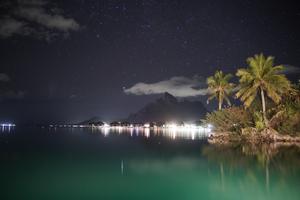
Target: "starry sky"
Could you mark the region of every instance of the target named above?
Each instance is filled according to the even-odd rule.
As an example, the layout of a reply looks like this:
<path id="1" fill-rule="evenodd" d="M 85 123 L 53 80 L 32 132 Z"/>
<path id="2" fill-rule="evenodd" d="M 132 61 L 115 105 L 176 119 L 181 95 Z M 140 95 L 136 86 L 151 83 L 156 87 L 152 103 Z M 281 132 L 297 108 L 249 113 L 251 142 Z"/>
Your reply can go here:
<path id="1" fill-rule="evenodd" d="M 286 72 L 288 77 L 294 81 L 299 78 L 300 54 L 300 9 L 291 1 L 282 2 L 250 0 L 237 1 L 139 0 L 103 0 L 67 0 L 63 1 L 37 0 L 0 1 L 0 121 L 10 121 L 22 123 L 69 122 L 80 121 L 95 116 L 108 120 L 123 118 L 136 111 L 166 91 L 180 98 L 198 99 L 205 102 L 205 78 L 218 69 L 234 74 L 237 68 L 245 66 L 245 59 L 258 53 L 275 56 L 277 64 L 284 64 L 288 67 Z"/>

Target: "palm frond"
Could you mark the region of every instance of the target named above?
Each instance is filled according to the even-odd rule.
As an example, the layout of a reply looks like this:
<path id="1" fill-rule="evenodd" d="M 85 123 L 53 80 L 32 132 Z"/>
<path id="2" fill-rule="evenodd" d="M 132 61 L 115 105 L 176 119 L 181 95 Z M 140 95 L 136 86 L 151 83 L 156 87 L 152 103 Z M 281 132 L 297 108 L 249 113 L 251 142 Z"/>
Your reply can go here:
<path id="1" fill-rule="evenodd" d="M 247 58 L 248 68 L 243 68 L 238 70 L 236 74 L 239 78 L 240 88 L 236 94 L 236 97 L 240 98 L 244 103 L 246 107 L 250 106 L 256 96 L 259 89 L 260 88 L 266 92 L 266 95 L 276 103 L 278 103 L 281 99 L 281 95 L 285 92 L 291 88 L 291 84 L 285 76 L 284 74 L 280 74 L 284 69 L 282 65 L 274 66 L 274 57 L 270 56 L 266 57 L 262 54 L 257 54 L 252 57 Z"/>
<path id="2" fill-rule="evenodd" d="M 229 101 L 228 95 L 230 94 L 234 87 L 234 85 L 233 83 L 229 83 L 229 81 L 232 77 L 232 75 L 230 74 L 225 74 L 221 71 L 220 70 L 216 71 L 214 75 L 207 78 L 206 82 L 208 86 L 209 94 L 211 94 L 211 96 L 207 99 L 207 103 L 213 99 L 216 98 L 222 106 L 223 101 L 227 98 Z"/>

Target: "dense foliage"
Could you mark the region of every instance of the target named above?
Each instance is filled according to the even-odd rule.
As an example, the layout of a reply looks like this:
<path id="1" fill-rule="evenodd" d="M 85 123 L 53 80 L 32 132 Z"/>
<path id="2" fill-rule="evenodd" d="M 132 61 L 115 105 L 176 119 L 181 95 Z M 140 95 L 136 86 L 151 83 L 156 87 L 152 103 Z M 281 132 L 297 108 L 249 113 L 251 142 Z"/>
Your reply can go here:
<path id="1" fill-rule="evenodd" d="M 282 102 L 282 103 L 270 110 L 270 113 L 273 114 L 271 119 L 270 122 L 270 126 L 279 131 L 280 133 L 285 134 L 290 134 L 294 135 L 296 134 L 300 135 L 300 92 L 295 86 L 295 90 L 291 92 L 288 94 L 284 95 Z"/>
<path id="2" fill-rule="evenodd" d="M 236 95 L 240 100 L 244 103 L 245 107 L 250 107 L 253 101 L 256 97 L 258 93 L 260 93 L 262 105 L 262 109 L 264 120 L 267 123 L 266 110 L 266 104 L 265 95 L 266 95 L 277 104 L 281 101 L 283 93 L 290 89 L 290 83 L 284 74 L 280 74 L 283 70 L 283 65 L 274 66 L 274 57 L 270 56 L 266 57 L 262 54 L 259 55 L 256 55 L 247 59 L 248 68 L 242 69 L 238 69 L 236 74 L 239 78 L 240 88 Z"/>
<path id="3" fill-rule="evenodd" d="M 292 85 L 283 73 L 283 65 L 274 66 L 274 58 L 270 56 L 266 57 L 262 54 L 247 58 L 248 67 L 244 69 L 238 69 L 236 74 L 239 79 L 239 85 L 235 88 L 236 92 L 235 97 L 239 98 L 244 105 L 244 107 L 238 107 L 234 106 L 222 109 L 221 110 L 219 105 L 219 110 L 207 114 L 205 122 L 213 124 L 215 127 L 216 131 L 237 133 L 241 133 L 243 129 L 253 128 L 258 131 L 262 131 L 266 128 L 272 128 L 276 130 L 281 134 L 298 135 L 300 136 L 300 82 L 296 85 Z M 233 84 L 228 82 L 229 78 L 228 78 L 223 83 L 223 88 L 226 88 L 226 99 L 234 91 Z M 214 76 L 208 78 L 208 89 L 212 90 L 212 88 L 221 88 L 213 82 L 215 76 L 221 72 L 217 72 Z M 208 98 L 217 97 L 218 92 Z M 223 73 L 221 77 L 224 77 Z"/>
<path id="4" fill-rule="evenodd" d="M 246 110 L 241 107 L 233 107 L 235 106 L 212 112 L 207 114 L 206 118 L 205 123 L 209 123 L 214 125 L 214 126 L 217 131 L 228 132 L 233 132 L 240 133 L 242 129 L 246 127 L 253 126 L 253 121 L 251 115 L 248 110 Z"/>

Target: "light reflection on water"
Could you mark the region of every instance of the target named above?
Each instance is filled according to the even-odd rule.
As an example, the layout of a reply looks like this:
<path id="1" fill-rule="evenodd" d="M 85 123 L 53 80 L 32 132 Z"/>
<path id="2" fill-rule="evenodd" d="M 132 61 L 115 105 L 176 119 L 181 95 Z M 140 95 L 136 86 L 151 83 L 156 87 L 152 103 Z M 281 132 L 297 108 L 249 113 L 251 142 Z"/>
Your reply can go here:
<path id="1" fill-rule="evenodd" d="M 147 138 L 152 137 L 156 137 L 160 136 L 169 138 L 174 139 L 189 139 L 193 140 L 198 139 L 206 139 L 211 133 L 212 132 L 198 129 L 183 129 L 177 128 L 179 129 L 171 128 L 151 128 L 137 127 L 133 128 L 127 127 L 113 127 L 107 128 L 103 127 L 105 128 L 91 128 L 92 133 L 98 133 L 102 134 L 107 137 L 110 134 L 119 134 L 130 135 L 131 137 L 136 136 L 142 136 Z"/>
<path id="2" fill-rule="evenodd" d="M 11 126 L 0 126 L 0 132 L 5 132 L 3 133 L 7 132 L 8 132 L 8 133 L 12 131 L 15 127 Z"/>
<path id="3" fill-rule="evenodd" d="M 296 146 L 287 146 L 279 144 L 251 145 L 241 144 L 216 146 L 208 144 L 205 139 L 209 133 L 192 130 L 183 132 L 169 129 L 135 128 L 117 128 L 95 129 L 80 128 L 70 129 L 65 128 L 49 129 L 17 129 L 1 131 L 0 140 L 0 186 L 2 199 L 144 199 L 165 199 L 180 200 L 184 199 L 233 200 L 247 199 L 288 200 L 299 200 L 300 168 L 300 149 Z"/>

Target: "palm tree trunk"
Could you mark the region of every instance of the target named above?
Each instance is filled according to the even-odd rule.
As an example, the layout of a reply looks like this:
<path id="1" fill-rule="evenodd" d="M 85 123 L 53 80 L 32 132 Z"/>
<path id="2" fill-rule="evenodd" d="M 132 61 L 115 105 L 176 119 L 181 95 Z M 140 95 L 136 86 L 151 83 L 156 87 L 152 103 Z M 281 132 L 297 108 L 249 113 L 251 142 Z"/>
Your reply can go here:
<path id="1" fill-rule="evenodd" d="M 266 125 L 267 125 L 266 110 L 266 104 L 265 99 L 264 92 L 262 88 L 260 88 L 261 92 L 261 99 L 262 103 L 263 117 L 265 124 Z"/>
<path id="2" fill-rule="evenodd" d="M 221 110 L 222 108 L 222 103 L 221 94 L 219 94 L 218 97 L 218 110 Z"/>

